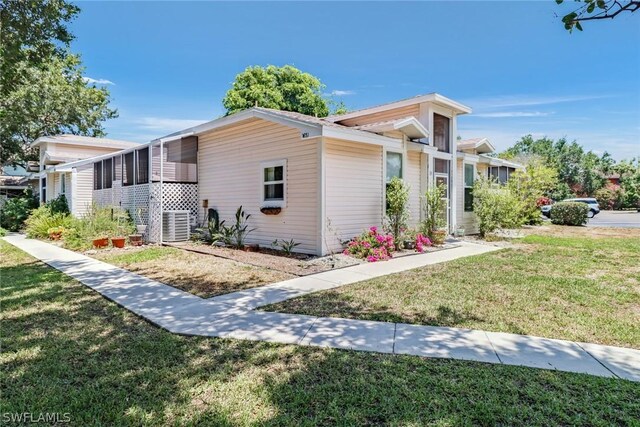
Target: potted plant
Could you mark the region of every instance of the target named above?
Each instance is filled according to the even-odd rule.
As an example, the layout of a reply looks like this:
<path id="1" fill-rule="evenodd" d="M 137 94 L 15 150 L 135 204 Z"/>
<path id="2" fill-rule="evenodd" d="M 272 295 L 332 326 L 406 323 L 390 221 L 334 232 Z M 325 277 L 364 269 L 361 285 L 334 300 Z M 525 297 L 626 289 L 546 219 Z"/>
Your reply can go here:
<path id="1" fill-rule="evenodd" d="M 109 240 L 108 236 L 104 235 L 105 234 L 100 234 L 95 237 L 92 241 L 93 247 L 98 248 L 96 249 L 104 248 L 108 246 Z"/>
<path id="2" fill-rule="evenodd" d="M 433 187 L 426 191 L 423 200 L 423 205 L 424 219 L 421 223 L 421 232 L 427 235 L 434 245 L 443 245 L 447 233 L 446 226 L 446 188 L 443 184 L 438 186 Z"/>
<path id="3" fill-rule="evenodd" d="M 141 224 L 136 224 L 136 230 L 139 235 L 145 234 L 146 233 L 147 225 L 143 224 L 142 223 L 142 218 L 143 208 L 138 208 L 136 212 L 137 212 L 137 219 L 140 223 Z"/>
<path id="4" fill-rule="evenodd" d="M 48 237 L 52 240 L 60 240 L 64 231 L 65 231 L 65 228 L 61 226 L 55 226 L 57 227 L 52 227 L 48 229 Z"/>
<path id="5" fill-rule="evenodd" d="M 133 235 L 129 235 L 129 243 L 133 246 L 142 246 L 143 243 L 142 236 L 141 234 L 131 234 Z"/>
<path id="6" fill-rule="evenodd" d="M 125 237 L 121 236 L 111 237 L 111 242 L 113 246 L 113 247 L 120 248 L 124 248 L 125 244 Z"/>

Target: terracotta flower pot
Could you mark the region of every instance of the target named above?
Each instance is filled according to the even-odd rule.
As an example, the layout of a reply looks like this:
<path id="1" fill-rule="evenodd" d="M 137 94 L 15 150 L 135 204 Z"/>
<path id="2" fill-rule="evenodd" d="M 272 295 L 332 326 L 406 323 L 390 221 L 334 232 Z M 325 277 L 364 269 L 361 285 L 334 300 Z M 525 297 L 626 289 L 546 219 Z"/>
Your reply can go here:
<path id="1" fill-rule="evenodd" d="M 109 241 L 110 240 L 106 237 L 102 238 L 98 238 L 93 240 L 92 242 L 94 247 L 97 248 L 103 248 L 108 246 Z"/>
<path id="2" fill-rule="evenodd" d="M 434 230 L 432 233 L 431 239 L 433 244 L 436 245 L 443 245 L 447 234 L 446 230 Z"/>
<path id="3" fill-rule="evenodd" d="M 249 252 L 258 252 L 259 250 L 259 245 L 257 244 L 253 244 L 251 245 L 245 245 L 243 248 L 244 251 Z"/>
<path id="4" fill-rule="evenodd" d="M 124 248 L 125 244 L 125 238 L 123 237 L 113 237 L 112 239 L 111 237 L 111 242 L 113 246 L 113 247 L 120 248 Z"/>
<path id="5" fill-rule="evenodd" d="M 129 235 L 129 241 L 132 246 L 142 246 L 143 242 L 142 237 L 143 236 L 139 234 Z"/>

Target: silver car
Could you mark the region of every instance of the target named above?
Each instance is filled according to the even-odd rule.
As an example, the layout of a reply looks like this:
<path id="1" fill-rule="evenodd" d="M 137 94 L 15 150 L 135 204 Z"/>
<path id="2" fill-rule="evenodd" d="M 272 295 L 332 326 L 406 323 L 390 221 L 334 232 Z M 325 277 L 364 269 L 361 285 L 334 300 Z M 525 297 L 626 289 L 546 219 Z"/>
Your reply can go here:
<path id="1" fill-rule="evenodd" d="M 588 205 L 589 209 L 587 216 L 588 218 L 592 218 L 600 212 L 600 208 L 598 203 L 595 198 L 573 198 L 569 199 L 566 199 L 562 202 L 573 202 L 584 203 Z M 546 205 L 541 207 L 541 211 L 544 216 L 549 217 L 552 209 L 553 205 Z"/>

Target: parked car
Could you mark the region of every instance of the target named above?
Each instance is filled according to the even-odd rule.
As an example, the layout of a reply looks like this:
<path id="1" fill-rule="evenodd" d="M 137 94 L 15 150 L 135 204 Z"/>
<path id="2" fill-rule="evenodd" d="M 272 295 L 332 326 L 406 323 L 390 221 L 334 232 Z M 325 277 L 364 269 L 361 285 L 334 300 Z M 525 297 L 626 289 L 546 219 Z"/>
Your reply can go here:
<path id="1" fill-rule="evenodd" d="M 592 218 L 600 212 L 600 208 L 598 203 L 595 198 L 573 198 L 569 199 L 566 199 L 562 202 L 573 202 L 584 203 L 589 206 L 588 218 Z M 553 204 L 549 205 L 541 206 L 541 211 L 543 215 L 549 218 L 550 217 Z"/>

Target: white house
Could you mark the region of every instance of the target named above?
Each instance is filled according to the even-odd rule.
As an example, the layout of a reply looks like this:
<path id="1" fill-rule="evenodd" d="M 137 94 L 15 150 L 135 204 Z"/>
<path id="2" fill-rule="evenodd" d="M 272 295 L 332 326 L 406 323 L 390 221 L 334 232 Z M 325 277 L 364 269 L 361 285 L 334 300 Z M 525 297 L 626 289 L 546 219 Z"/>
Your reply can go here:
<path id="1" fill-rule="evenodd" d="M 432 93 L 340 115 L 318 118 L 296 113 L 256 107 L 171 134 L 153 141 L 86 159 L 58 164 L 50 168 L 50 172 L 92 178 L 91 199 L 85 189 L 72 191 L 72 206 L 86 205 L 90 200 L 103 205 L 116 205 L 129 209 L 135 221 L 148 223 L 150 241 L 164 240 L 162 223 L 167 211 L 187 211 L 192 226 L 206 223 L 210 209 L 216 209 L 222 219 L 230 221 L 239 205 L 252 214 L 250 226 L 256 228 L 247 241 L 269 247 L 274 239 L 292 239 L 300 244 L 297 248 L 301 253 L 322 254 L 339 249 L 342 241 L 351 238 L 370 226 L 382 226 L 385 207 L 385 185 L 395 175 L 410 185 L 411 225 L 417 224 L 421 218 L 421 197 L 429 186 L 444 184 L 447 189 L 447 228 L 452 232 L 460 224 L 470 233 L 477 230 L 470 189 L 479 173 L 506 179 L 519 165 L 489 156 L 495 150 L 486 139 L 456 141 L 458 116 L 471 113 L 470 108 L 436 93 Z"/>

